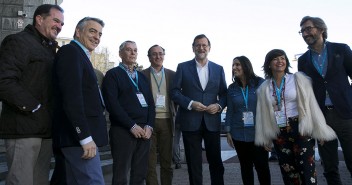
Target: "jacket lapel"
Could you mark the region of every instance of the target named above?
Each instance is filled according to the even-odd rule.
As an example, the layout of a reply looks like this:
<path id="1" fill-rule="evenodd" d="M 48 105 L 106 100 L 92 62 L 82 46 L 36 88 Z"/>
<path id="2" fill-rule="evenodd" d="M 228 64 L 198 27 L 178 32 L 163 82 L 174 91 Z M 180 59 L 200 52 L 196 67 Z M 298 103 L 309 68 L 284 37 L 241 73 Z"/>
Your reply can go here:
<path id="1" fill-rule="evenodd" d="M 334 54 L 335 52 L 331 46 L 331 45 L 328 41 L 326 44 L 328 57 L 327 62 L 328 62 L 327 67 L 327 69 L 325 77 L 327 77 L 333 75 L 333 72 L 338 70 L 335 70 L 334 68 L 335 64 L 334 62 L 335 58 Z"/>
<path id="2" fill-rule="evenodd" d="M 311 50 L 307 50 L 309 51 L 307 52 L 305 58 L 306 56 L 305 62 L 306 60 L 305 67 L 305 68 L 310 70 L 312 75 L 317 76 L 319 76 L 321 79 L 322 77 L 319 73 L 315 66 L 314 65 L 314 61 L 312 59 L 312 52 Z"/>
<path id="3" fill-rule="evenodd" d="M 86 64 L 89 69 L 88 71 L 92 74 L 93 74 L 95 80 L 97 83 L 97 78 L 94 71 L 94 68 L 90 60 L 85 52 L 78 44 L 73 41 L 72 41 L 69 43 L 75 47 L 77 47 L 80 52 L 80 53 L 82 56 L 82 60 L 83 60 L 85 61 L 81 61 Z"/>
<path id="4" fill-rule="evenodd" d="M 164 72 L 165 78 L 166 88 L 168 92 L 169 90 L 169 78 L 170 74 L 168 70 L 164 68 Z"/>
<path id="5" fill-rule="evenodd" d="M 196 86 L 202 90 L 203 90 L 201 86 L 201 85 L 198 74 L 197 69 L 196 62 L 197 61 L 193 60 L 192 61 L 190 64 L 190 74 L 193 76 L 195 81 L 194 81 Z"/>
<path id="6" fill-rule="evenodd" d="M 148 68 L 147 68 L 145 73 L 144 73 L 147 78 L 149 81 L 150 83 L 151 81 L 151 67 L 150 67 Z"/>
<path id="7" fill-rule="evenodd" d="M 84 61 L 88 63 L 89 67 L 90 65 L 92 69 L 93 68 L 92 64 L 90 60 L 85 52 L 78 44 L 73 41 L 72 40 L 70 44 L 71 44 L 75 47 L 77 47 L 80 52 L 81 56 L 82 54 L 82 59 L 84 59 Z"/>
<path id="8" fill-rule="evenodd" d="M 215 78 L 213 72 L 214 72 L 213 67 L 213 63 L 209 61 L 208 62 L 208 80 L 205 90 L 207 90 L 207 88 L 211 85 L 212 81 L 212 79 L 213 79 Z"/>

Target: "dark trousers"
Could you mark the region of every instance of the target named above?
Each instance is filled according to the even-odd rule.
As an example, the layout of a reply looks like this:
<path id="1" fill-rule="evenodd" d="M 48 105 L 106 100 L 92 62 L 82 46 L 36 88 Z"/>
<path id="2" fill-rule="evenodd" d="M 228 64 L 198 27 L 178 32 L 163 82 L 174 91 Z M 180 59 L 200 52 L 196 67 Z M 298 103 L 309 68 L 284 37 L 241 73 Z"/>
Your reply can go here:
<path id="1" fill-rule="evenodd" d="M 254 179 L 253 164 L 258 174 L 258 179 L 261 185 L 270 185 L 271 183 L 271 179 L 269 166 L 268 159 L 268 153 L 263 147 L 259 147 L 254 145 L 254 142 L 246 142 L 233 140 L 234 145 L 240 162 L 242 180 L 244 185 L 254 185 Z"/>
<path id="2" fill-rule="evenodd" d="M 326 111 L 325 116 L 327 123 L 336 133 L 340 142 L 341 147 L 343 151 L 344 156 L 346 165 L 350 173 L 352 179 L 352 119 L 347 120 L 345 119 L 341 119 L 341 117 L 337 115 L 336 111 L 333 109 Z M 338 145 L 338 139 L 332 141 L 326 142 L 322 145 L 318 145 L 320 155 L 323 163 L 324 169 L 324 175 L 329 185 L 342 185 L 342 184 L 339 172 Z"/>
<path id="3" fill-rule="evenodd" d="M 184 144 L 186 160 L 187 162 L 189 177 L 190 185 L 203 185 L 202 166 L 202 139 L 204 139 L 204 143 L 205 147 L 206 155 L 209 165 L 210 176 L 211 180 L 211 185 L 223 185 L 224 183 L 223 174 L 224 176 L 224 168 L 221 157 L 220 138 L 220 131 L 212 132 L 207 129 L 203 121 L 199 130 L 197 131 L 184 131 L 182 132 Z"/>
<path id="4" fill-rule="evenodd" d="M 134 137 L 130 131 L 124 128 L 116 126 L 111 126 L 109 133 L 110 139 L 111 152 L 113 160 L 113 172 L 112 185 L 144 185 L 147 173 L 148 157 L 150 146 L 150 140 L 138 139 Z M 128 174 L 130 171 L 129 184 L 128 181 Z"/>
<path id="5" fill-rule="evenodd" d="M 159 153 L 160 171 L 160 185 L 172 185 L 173 171 L 172 166 L 171 168 L 172 162 L 172 145 L 173 141 L 172 128 L 172 119 L 160 119 L 156 118 L 155 121 L 154 126 L 150 151 L 149 156 L 148 169 L 146 183 L 148 185 L 159 185 L 158 181 L 156 168 L 157 164 L 157 153 Z"/>
<path id="6" fill-rule="evenodd" d="M 175 129 L 173 144 L 173 157 L 172 159 L 175 164 L 179 164 L 181 163 L 180 148 L 180 141 L 181 135 L 180 126 L 179 124 L 175 124 Z"/>
<path id="7" fill-rule="evenodd" d="M 65 162 L 65 158 L 60 148 L 56 147 L 53 147 L 53 152 L 55 160 L 55 165 L 52 176 L 50 181 L 50 185 L 67 185 L 66 178 L 66 172 L 65 167 L 66 169 Z"/>
<path id="8" fill-rule="evenodd" d="M 278 137 L 274 142 L 274 146 L 277 153 L 281 172 L 282 174 L 285 185 L 310 185 L 317 184 L 314 156 L 315 152 L 315 140 L 310 137 L 306 136 L 300 136 L 298 129 L 298 118 L 294 118 L 289 121 L 290 126 L 284 128 L 280 128 L 280 133 Z"/>

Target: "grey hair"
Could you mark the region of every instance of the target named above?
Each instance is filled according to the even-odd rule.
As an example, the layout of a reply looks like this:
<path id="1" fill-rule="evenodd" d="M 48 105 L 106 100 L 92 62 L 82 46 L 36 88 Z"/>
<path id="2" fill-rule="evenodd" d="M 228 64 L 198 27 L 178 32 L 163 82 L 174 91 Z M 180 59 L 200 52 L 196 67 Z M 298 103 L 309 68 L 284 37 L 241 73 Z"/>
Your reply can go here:
<path id="1" fill-rule="evenodd" d="M 129 40 L 125 41 L 119 46 L 119 51 L 122 51 L 127 43 L 137 44 L 133 41 Z"/>
<path id="2" fill-rule="evenodd" d="M 105 24 L 101 19 L 93 17 L 85 17 L 79 21 L 76 26 L 76 29 L 83 30 L 85 26 L 88 21 L 94 21 L 98 23 L 103 27 L 105 26 Z M 76 39 L 76 32 L 75 30 L 73 38 Z"/>

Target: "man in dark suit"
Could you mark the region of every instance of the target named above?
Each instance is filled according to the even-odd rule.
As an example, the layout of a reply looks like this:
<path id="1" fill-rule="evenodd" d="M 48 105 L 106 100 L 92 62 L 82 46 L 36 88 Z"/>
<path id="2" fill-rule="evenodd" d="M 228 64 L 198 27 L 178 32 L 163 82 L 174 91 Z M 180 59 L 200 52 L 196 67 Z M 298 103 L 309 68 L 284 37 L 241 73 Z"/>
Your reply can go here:
<path id="1" fill-rule="evenodd" d="M 66 178 L 67 184 L 79 184 L 83 185 L 92 184 L 104 184 L 104 180 L 101 167 L 98 146 L 103 146 L 108 144 L 106 122 L 104 114 L 104 103 L 97 83 L 97 79 L 92 65 L 90 59 L 91 52 L 97 47 L 100 42 L 104 25 L 103 21 L 97 18 L 86 17 L 79 21 L 75 29 L 74 38 L 70 44 L 64 46 L 59 50 L 54 62 L 54 75 L 53 79 L 54 85 L 54 94 L 55 100 L 54 104 L 53 143 L 54 147 L 60 148 L 65 160 Z"/>
<path id="2" fill-rule="evenodd" d="M 0 51 L 0 99 L 2 102 L 2 107 L 0 123 L 0 138 L 4 139 L 6 150 L 6 156 L 8 171 L 6 179 L 6 184 L 27 185 L 47 185 L 48 183 L 50 168 L 50 162 L 52 154 L 51 128 L 52 122 L 51 116 L 52 112 L 52 66 L 58 45 L 55 40 L 60 32 L 64 24 L 64 19 L 63 10 L 59 5 L 43 4 L 36 9 L 33 16 L 33 24 L 28 24 L 21 32 L 9 35 L 5 37 L 1 44 Z"/>
<path id="3" fill-rule="evenodd" d="M 155 108 L 153 98 L 147 78 L 135 68 L 138 51 L 136 43 L 132 41 L 124 41 L 119 48 L 119 55 L 122 61 L 118 66 L 108 71 L 105 76 L 103 82 L 103 93 L 111 124 L 110 131 L 109 131 L 111 151 L 113 159 L 113 175 L 112 184 L 117 185 L 127 185 L 128 179 L 128 173 L 130 172 L 129 184 L 134 185 L 144 185 L 147 173 L 148 157 L 150 146 L 150 138 L 152 134 L 155 116 Z"/>
<path id="4" fill-rule="evenodd" d="M 176 113 L 174 104 L 169 95 L 170 89 L 170 84 L 172 83 L 175 73 L 174 71 L 164 68 L 163 64 L 165 53 L 165 49 L 158 45 L 153 45 L 148 51 L 148 55 L 151 66 L 141 72 L 148 78 L 153 95 L 156 109 L 156 115 L 153 132 L 151 140 L 151 146 L 149 156 L 147 179 L 146 184 L 149 185 L 159 185 L 156 172 L 157 156 L 157 151 L 158 149 L 160 164 L 160 179 L 161 185 L 172 185 L 173 170 L 171 166 L 172 164 L 172 159 L 174 124 L 175 113 Z"/>
<path id="5" fill-rule="evenodd" d="M 321 109 L 324 113 L 327 123 L 336 133 L 341 145 L 345 159 L 346 165 L 352 176 L 352 87 L 349 81 L 348 77 L 352 78 L 352 52 L 348 45 L 339 43 L 334 43 L 326 41 L 327 37 L 327 27 L 323 20 L 317 17 L 306 16 L 301 20 L 300 25 L 301 28 L 300 33 L 307 44 L 309 50 L 302 55 L 298 60 L 298 70 L 303 72 L 312 78 L 314 92 Z M 339 163 L 338 156 L 338 141 L 334 140 L 318 145 L 320 154 L 324 168 L 324 175 L 329 185 L 340 185 L 342 184 L 338 168 Z"/>
<path id="6" fill-rule="evenodd" d="M 171 94 L 174 102 L 180 106 L 177 113 L 176 122 L 180 122 L 183 138 L 186 158 L 188 167 L 189 179 L 191 185 L 202 185 L 202 139 L 204 139 L 205 148 L 207 159 L 209 163 L 210 176 L 212 185 L 219 185 L 224 184 L 223 179 L 224 169 L 221 157 L 220 138 L 221 111 L 226 105 L 226 95 L 227 89 L 223 67 L 212 62 L 207 59 L 208 52 L 210 51 L 211 45 L 209 39 L 202 34 L 195 37 L 192 46 L 195 55 L 195 59 L 185 62 L 179 64 L 175 76 Z"/>

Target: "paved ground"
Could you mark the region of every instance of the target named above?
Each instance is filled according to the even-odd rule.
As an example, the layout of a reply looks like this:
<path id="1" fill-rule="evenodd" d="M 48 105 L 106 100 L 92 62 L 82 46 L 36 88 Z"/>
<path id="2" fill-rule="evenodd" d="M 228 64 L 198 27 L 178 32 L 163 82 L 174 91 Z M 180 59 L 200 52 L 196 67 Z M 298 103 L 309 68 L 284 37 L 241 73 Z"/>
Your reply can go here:
<path id="1" fill-rule="evenodd" d="M 224 163 L 225 171 L 224 177 L 225 185 L 242 185 L 239 163 Z M 188 180 L 188 176 L 186 164 L 183 164 L 181 169 L 174 170 L 173 185 L 187 185 L 189 184 Z M 277 162 L 270 162 L 270 166 L 272 181 L 272 185 L 283 185 L 281 174 L 279 167 Z M 340 169 L 341 177 L 343 181 L 344 185 L 352 185 L 352 180 L 348 173 L 345 163 L 342 160 L 340 163 Z M 318 162 L 316 167 L 318 176 L 318 185 L 325 185 L 327 184 L 323 175 L 323 171 L 322 167 Z M 203 185 L 210 185 L 210 179 L 209 175 L 208 164 L 204 162 L 203 167 Z M 105 173 L 105 179 L 106 185 L 111 185 L 111 181 L 112 177 L 111 173 Z M 255 180 L 255 185 L 259 184 L 256 178 Z"/>
<path id="2" fill-rule="evenodd" d="M 240 171 L 240 167 L 234 150 L 228 147 L 226 142 L 226 138 L 222 138 L 221 146 L 222 148 L 222 158 L 224 161 L 225 173 L 224 175 L 225 185 L 241 185 L 242 181 Z M 182 168 L 174 171 L 173 185 L 189 185 L 187 168 L 186 164 L 182 164 Z M 277 162 L 270 162 L 270 166 L 272 181 L 272 185 L 283 185 L 281 174 L 279 167 Z M 112 175 L 112 159 L 107 158 L 109 159 L 102 161 L 103 170 L 105 179 L 106 185 L 111 185 Z M 344 161 L 343 160 L 343 156 L 340 156 L 340 172 L 342 180 L 345 185 L 352 185 L 352 180 L 347 169 Z M 323 175 L 323 170 L 321 165 L 319 161 L 317 161 L 316 166 L 318 178 L 318 185 L 325 185 L 327 184 Z M 208 165 L 205 161 L 203 164 L 203 177 L 204 185 L 210 185 L 210 179 L 209 174 Z M 5 185 L 4 181 L 0 181 L 0 185 Z M 256 178 L 255 180 L 255 185 L 259 184 Z M 184 161 L 184 156 L 182 152 L 181 157 Z M 1 151 L 2 146 L 0 148 L 0 153 L 3 153 L 5 151 Z M 1 140 L 0 141 L 0 147 L 1 146 Z M 3 165 L 6 166 L 5 162 Z M 316 152 L 316 157 L 318 156 Z"/>

